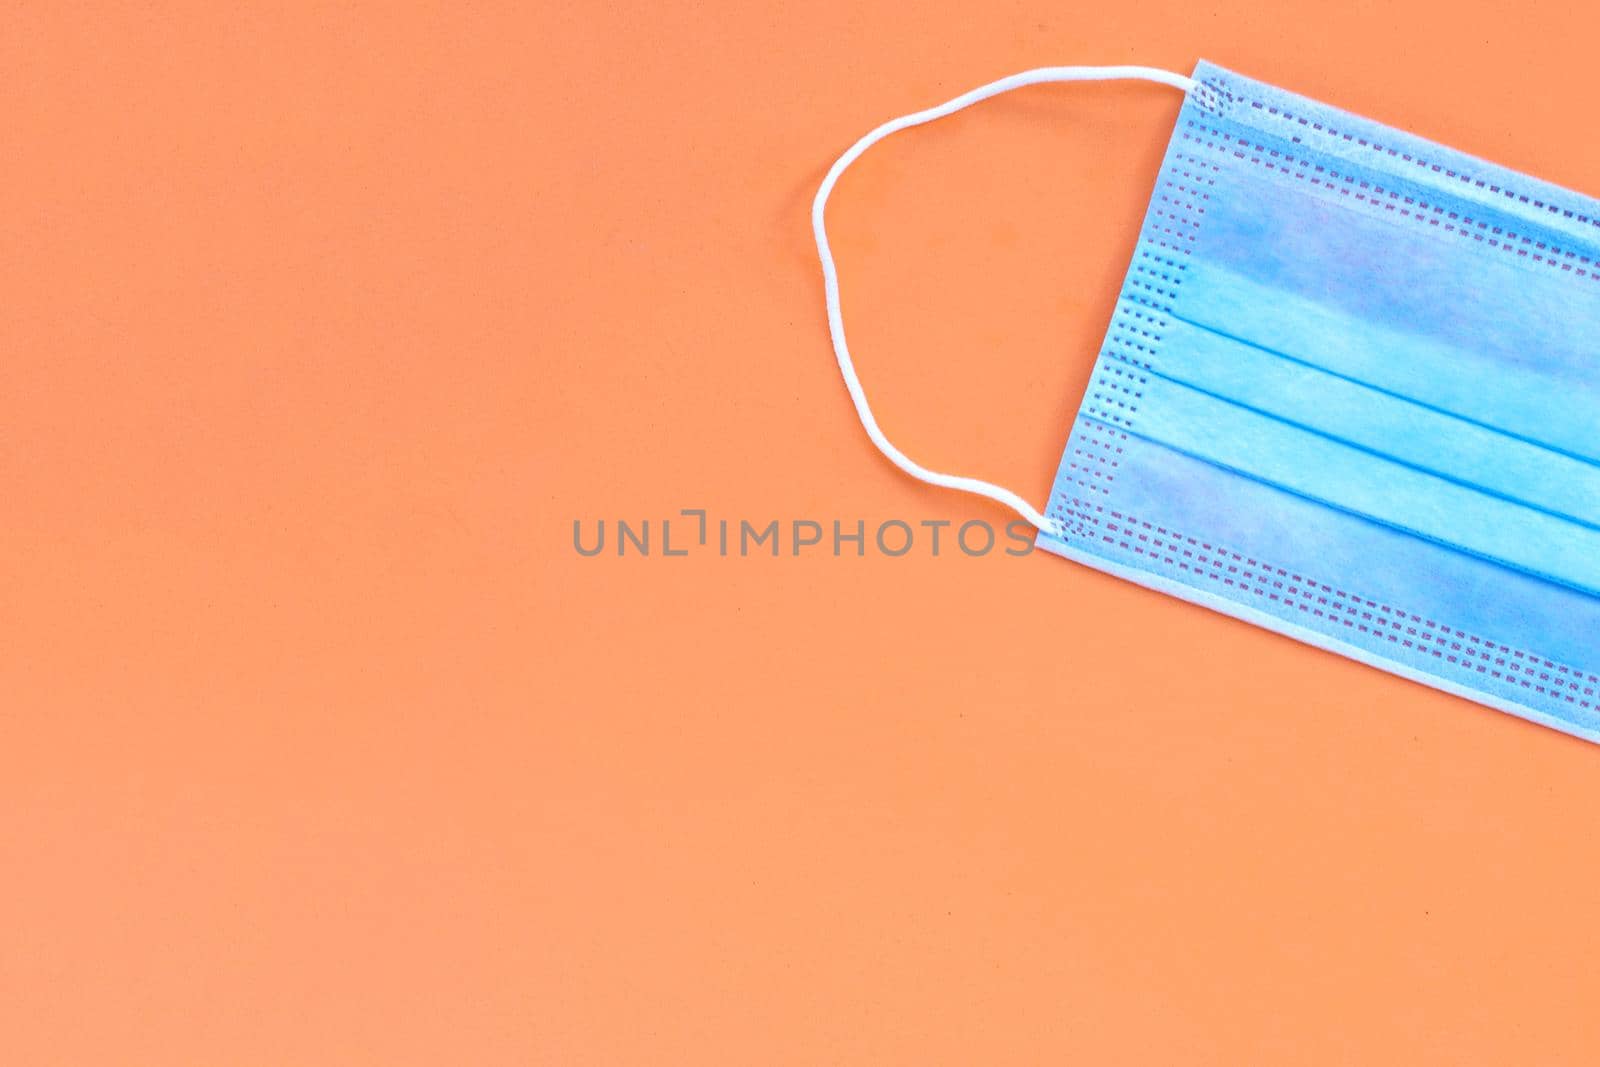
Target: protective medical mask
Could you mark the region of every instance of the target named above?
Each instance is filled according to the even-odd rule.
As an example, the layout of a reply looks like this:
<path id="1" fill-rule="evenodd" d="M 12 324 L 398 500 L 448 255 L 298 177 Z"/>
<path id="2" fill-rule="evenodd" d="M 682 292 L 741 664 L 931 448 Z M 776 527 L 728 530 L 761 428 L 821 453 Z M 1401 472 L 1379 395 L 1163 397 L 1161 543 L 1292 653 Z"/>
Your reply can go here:
<path id="1" fill-rule="evenodd" d="M 1018 74 L 878 128 L 849 149 L 828 172 L 812 208 L 833 343 L 853 403 L 873 443 L 900 468 L 922 481 L 987 497 L 1013 508 L 1037 527 L 1040 547 L 1109 573 L 1595 742 L 1600 734 L 1600 202 L 1202 62 L 1192 78 L 1142 67 L 1048 68 Z M 1044 512 L 1001 486 L 927 470 L 898 451 L 877 425 L 850 361 L 823 214 L 838 176 L 876 140 L 1018 87 L 1045 82 L 1133 78 L 1162 82 L 1186 93 L 1122 291 Z"/>

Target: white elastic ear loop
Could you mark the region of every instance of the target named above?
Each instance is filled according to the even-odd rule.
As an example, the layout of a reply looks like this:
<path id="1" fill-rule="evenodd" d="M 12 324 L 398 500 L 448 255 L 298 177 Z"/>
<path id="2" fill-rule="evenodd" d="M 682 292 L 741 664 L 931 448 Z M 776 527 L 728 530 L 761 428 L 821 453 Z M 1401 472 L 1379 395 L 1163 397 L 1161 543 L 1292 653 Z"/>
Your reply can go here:
<path id="1" fill-rule="evenodd" d="M 873 144 L 896 132 L 942 118 L 995 95 L 1034 84 L 1058 82 L 1116 80 L 1146 80 L 1169 85 L 1188 93 L 1200 84 L 1188 77 L 1161 69 L 1138 66 L 1069 66 L 1039 68 L 1018 73 L 969 91 L 941 105 L 890 120 L 861 138 L 832 165 L 818 190 L 812 206 L 812 225 L 824 276 L 826 305 L 833 346 L 846 385 L 862 424 L 876 447 L 901 470 L 925 483 L 983 496 L 1010 507 L 1045 534 L 1059 535 L 1055 524 L 1015 492 L 982 480 L 936 472 L 913 461 L 886 438 L 873 415 L 851 359 L 843 325 L 836 268 L 827 237 L 824 215 L 828 199 L 840 175 Z"/>

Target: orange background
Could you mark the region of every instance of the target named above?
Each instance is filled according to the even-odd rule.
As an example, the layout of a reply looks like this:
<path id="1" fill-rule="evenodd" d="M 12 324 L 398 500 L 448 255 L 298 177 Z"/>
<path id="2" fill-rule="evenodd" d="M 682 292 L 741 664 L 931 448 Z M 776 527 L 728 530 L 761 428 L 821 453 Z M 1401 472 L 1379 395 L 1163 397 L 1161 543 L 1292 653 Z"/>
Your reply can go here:
<path id="1" fill-rule="evenodd" d="M 1600 750 L 1047 556 L 579 558 L 571 523 L 661 518 L 701 506 L 716 519 L 1005 519 L 997 508 L 913 485 L 875 454 L 854 419 L 828 347 L 806 213 L 827 164 L 874 123 L 1035 64 L 1138 62 L 1188 71 L 1199 56 L 1582 190 L 1600 191 L 1591 21 L 1570 4 L 1400 3 L 691 4 L 265 5 L 10 5 L 1 16 L 0 328 L 0 1057 L 13 1064 L 291 1064 L 1593 1062 L 1600 1053 Z M 1036 88 L 880 146 L 841 184 L 831 217 L 859 365 L 887 431 L 916 458 L 1004 482 L 1042 503 L 1117 290 L 1180 97 L 1158 86 Z"/>

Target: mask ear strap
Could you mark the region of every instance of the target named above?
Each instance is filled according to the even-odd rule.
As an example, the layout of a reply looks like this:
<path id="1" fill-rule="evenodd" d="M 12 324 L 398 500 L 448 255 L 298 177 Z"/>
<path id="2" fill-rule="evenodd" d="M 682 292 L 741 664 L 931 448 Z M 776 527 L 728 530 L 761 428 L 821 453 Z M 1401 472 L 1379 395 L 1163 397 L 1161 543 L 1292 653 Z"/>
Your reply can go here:
<path id="1" fill-rule="evenodd" d="M 847 345 L 841 312 L 837 273 L 827 236 L 824 215 L 828 199 L 841 174 L 872 145 L 895 132 L 937 120 L 993 96 L 1029 85 L 1057 82 L 1114 80 L 1147 80 L 1172 86 L 1188 93 L 1200 85 L 1189 77 L 1160 69 L 1138 66 L 1068 66 L 1039 68 L 1015 74 L 964 93 L 943 104 L 888 121 L 861 138 L 832 165 L 815 196 L 812 209 L 812 226 L 824 277 L 826 306 L 833 347 L 845 382 L 861 422 L 875 446 L 902 471 L 925 483 L 986 497 L 1011 508 L 1044 533 L 1059 536 L 1058 526 L 1016 493 L 983 480 L 931 471 L 910 459 L 887 439 L 874 417 L 854 367 Z"/>

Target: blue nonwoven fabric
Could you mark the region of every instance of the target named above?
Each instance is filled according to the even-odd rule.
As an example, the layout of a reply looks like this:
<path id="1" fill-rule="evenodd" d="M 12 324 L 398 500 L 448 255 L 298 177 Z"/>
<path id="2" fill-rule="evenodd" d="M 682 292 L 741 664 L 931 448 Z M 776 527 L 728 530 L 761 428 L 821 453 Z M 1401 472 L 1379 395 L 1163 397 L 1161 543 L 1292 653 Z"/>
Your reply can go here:
<path id="1" fill-rule="evenodd" d="M 1114 574 L 1593 741 L 1600 733 L 1600 202 L 1201 61 L 1174 130 L 1121 294 L 1056 477 L 1048 511 L 1060 534 L 1039 536 L 1040 546 Z"/>

